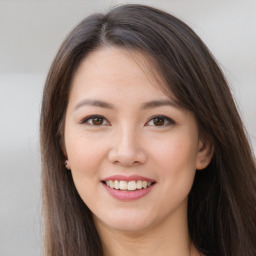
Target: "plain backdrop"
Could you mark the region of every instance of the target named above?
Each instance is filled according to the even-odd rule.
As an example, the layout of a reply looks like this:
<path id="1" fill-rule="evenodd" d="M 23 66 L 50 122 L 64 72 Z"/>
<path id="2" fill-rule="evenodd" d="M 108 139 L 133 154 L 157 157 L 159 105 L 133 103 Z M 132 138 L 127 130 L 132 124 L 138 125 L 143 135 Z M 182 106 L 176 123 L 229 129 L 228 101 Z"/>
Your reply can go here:
<path id="1" fill-rule="evenodd" d="M 252 146 L 256 149 L 256 1 L 251 0 L 200 0 L 116 1 L 107 1 L 95 0 L 91 1 L 37 0 L 30 1 L 20 0 L 0 0 L 0 256 L 36 256 L 41 255 L 42 232 L 40 228 L 41 224 L 40 159 L 38 132 L 39 126 L 40 105 L 43 87 L 47 72 L 59 46 L 69 31 L 82 19 L 90 13 L 106 11 L 112 6 L 122 3 L 139 3 L 151 5 L 161 8 L 179 17 L 194 29 L 208 46 L 214 55 L 226 75 L 248 132 Z"/>

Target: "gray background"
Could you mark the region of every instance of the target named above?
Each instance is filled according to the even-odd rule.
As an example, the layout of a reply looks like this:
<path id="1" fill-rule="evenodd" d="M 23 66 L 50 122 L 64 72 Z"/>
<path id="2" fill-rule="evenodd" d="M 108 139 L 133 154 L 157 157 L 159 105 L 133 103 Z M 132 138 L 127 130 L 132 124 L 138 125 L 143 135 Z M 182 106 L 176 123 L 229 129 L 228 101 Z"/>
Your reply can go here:
<path id="1" fill-rule="evenodd" d="M 0 0 L 0 256 L 36 256 L 41 254 L 41 232 L 40 228 L 42 220 L 41 215 L 40 190 L 40 165 L 39 142 L 38 138 L 40 105 L 42 90 L 47 71 L 59 46 L 68 32 L 86 15 L 96 11 L 105 11 L 114 4 L 128 3 L 128 1 L 80 1 L 76 0 L 70 1 L 50 1 Z M 221 66 L 227 77 L 249 135 L 251 143 L 256 151 L 256 26 L 256 1 L 244 0 L 216 0 L 212 1 L 200 0 L 172 0 L 168 1 L 161 0 L 157 1 L 129 1 L 131 3 L 142 3 L 152 5 L 166 10 L 182 19 L 194 29 L 210 48 Z"/>

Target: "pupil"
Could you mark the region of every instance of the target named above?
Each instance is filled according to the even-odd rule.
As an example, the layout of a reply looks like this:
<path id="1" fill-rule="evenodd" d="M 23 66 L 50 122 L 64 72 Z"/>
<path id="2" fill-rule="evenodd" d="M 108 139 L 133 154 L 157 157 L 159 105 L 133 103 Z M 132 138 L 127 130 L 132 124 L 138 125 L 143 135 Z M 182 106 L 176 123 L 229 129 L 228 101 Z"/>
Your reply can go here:
<path id="1" fill-rule="evenodd" d="M 164 124 L 164 119 L 162 118 L 154 118 L 153 123 L 154 121 L 154 125 L 159 126 L 165 125 Z"/>
<path id="2" fill-rule="evenodd" d="M 99 117 L 95 117 L 94 119 L 93 117 L 93 124 L 96 125 L 101 125 L 103 123 L 103 119 Z"/>

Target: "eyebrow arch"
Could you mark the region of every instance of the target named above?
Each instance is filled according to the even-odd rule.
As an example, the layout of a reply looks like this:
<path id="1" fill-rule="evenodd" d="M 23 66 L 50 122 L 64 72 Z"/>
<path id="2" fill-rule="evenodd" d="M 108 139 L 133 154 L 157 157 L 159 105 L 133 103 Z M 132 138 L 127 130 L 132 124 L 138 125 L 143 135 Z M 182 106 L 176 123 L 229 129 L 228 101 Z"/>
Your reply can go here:
<path id="1" fill-rule="evenodd" d="M 97 107 L 110 109 L 114 109 L 114 105 L 111 104 L 100 100 L 89 99 L 85 99 L 78 103 L 74 108 L 74 110 L 76 110 L 84 106 L 92 106 Z M 149 109 L 164 106 L 170 106 L 178 108 L 179 107 L 178 104 L 173 101 L 169 100 L 156 100 L 152 101 L 146 102 L 142 104 L 142 109 Z"/>
<path id="2" fill-rule="evenodd" d="M 103 108 L 114 109 L 114 106 L 113 105 L 103 101 L 97 100 L 96 100 L 87 99 L 83 100 L 77 104 L 74 108 L 74 110 L 76 110 L 81 107 L 86 106 L 92 106 L 99 107 Z"/>
<path id="3" fill-rule="evenodd" d="M 147 109 L 159 107 L 164 106 L 170 106 L 178 108 L 179 106 L 178 104 L 173 101 L 169 100 L 155 100 L 153 101 L 147 102 L 142 105 L 142 109 Z"/>

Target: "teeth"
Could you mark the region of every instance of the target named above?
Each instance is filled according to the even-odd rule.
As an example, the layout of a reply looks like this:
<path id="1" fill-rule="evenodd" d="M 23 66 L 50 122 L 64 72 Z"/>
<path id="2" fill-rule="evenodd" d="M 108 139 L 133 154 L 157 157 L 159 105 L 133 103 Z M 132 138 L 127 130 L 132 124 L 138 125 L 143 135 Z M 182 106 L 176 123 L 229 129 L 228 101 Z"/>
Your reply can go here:
<path id="1" fill-rule="evenodd" d="M 129 181 L 128 184 L 128 190 L 136 190 L 136 181 Z"/>
<path id="2" fill-rule="evenodd" d="M 127 182 L 125 181 L 121 181 L 120 180 L 119 185 L 120 190 L 127 190 L 128 186 Z"/>
<path id="3" fill-rule="evenodd" d="M 114 188 L 114 183 L 111 179 L 109 182 L 109 186 L 112 188 Z"/>
<path id="4" fill-rule="evenodd" d="M 119 189 L 119 181 L 115 180 L 114 183 L 114 187 L 115 189 Z"/>
<path id="5" fill-rule="evenodd" d="M 141 189 L 142 187 L 142 182 L 143 181 L 139 180 L 137 182 L 137 189 Z"/>
<path id="6" fill-rule="evenodd" d="M 129 181 L 129 182 L 121 180 L 122 181 L 114 180 L 108 180 L 107 182 L 106 180 L 106 185 L 110 187 L 111 188 L 123 190 L 133 191 L 137 189 L 137 190 L 142 189 L 144 189 L 148 187 L 152 184 L 152 182 L 142 181 L 143 180 L 133 181 Z"/>

